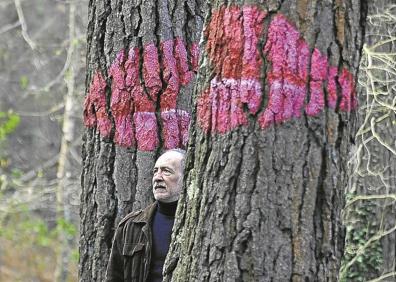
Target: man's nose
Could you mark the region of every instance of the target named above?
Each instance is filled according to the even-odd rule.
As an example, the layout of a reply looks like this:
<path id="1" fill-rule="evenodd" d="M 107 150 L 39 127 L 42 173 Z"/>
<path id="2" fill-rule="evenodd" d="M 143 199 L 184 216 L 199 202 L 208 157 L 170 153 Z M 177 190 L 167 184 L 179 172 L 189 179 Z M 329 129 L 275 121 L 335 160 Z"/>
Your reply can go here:
<path id="1" fill-rule="evenodd" d="M 163 175 L 161 170 L 158 170 L 155 174 L 154 172 L 154 176 L 153 179 L 156 180 L 161 180 L 163 179 Z"/>

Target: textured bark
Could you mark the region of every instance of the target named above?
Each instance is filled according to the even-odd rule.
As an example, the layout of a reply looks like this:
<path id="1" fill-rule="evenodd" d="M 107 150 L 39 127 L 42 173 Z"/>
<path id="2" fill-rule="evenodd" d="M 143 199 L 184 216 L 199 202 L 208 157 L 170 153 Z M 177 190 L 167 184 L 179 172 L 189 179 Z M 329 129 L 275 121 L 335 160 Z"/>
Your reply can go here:
<path id="1" fill-rule="evenodd" d="M 395 262 L 396 258 L 396 241 L 395 200 L 394 196 L 396 191 L 396 155 L 395 138 L 396 134 L 395 119 L 395 107 L 394 82 L 396 78 L 395 64 L 396 41 L 394 37 L 394 30 L 396 11 L 396 1 L 383 0 L 368 3 L 368 16 L 365 40 L 365 45 L 359 78 L 359 100 L 361 105 L 366 105 L 358 111 L 357 123 L 359 127 L 356 137 L 356 152 L 351 160 L 352 168 L 351 181 L 348 188 L 349 198 L 345 211 L 345 223 L 347 227 L 347 234 L 345 258 L 345 265 L 341 273 L 347 281 L 351 281 L 358 277 L 363 279 L 364 281 L 380 277 L 377 281 L 394 281 L 396 276 Z"/>
<path id="2" fill-rule="evenodd" d="M 87 59 L 87 95 L 85 103 L 84 116 L 87 128 L 84 135 L 81 210 L 80 264 L 79 269 L 80 281 L 104 281 L 104 277 L 114 230 L 119 220 L 129 212 L 144 207 L 152 201 L 151 182 L 154 161 L 163 148 L 183 147 L 185 143 L 191 100 L 192 80 L 197 57 L 196 48 L 203 22 L 201 1 L 197 0 L 184 1 L 92 0 L 89 4 L 88 46 Z M 177 133 L 175 137 L 170 129 L 176 124 Z"/>
<path id="3" fill-rule="evenodd" d="M 342 79 L 342 73 L 350 72 L 352 81 L 356 77 L 363 40 L 363 28 L 366 10 L 364 1 L 295 1 L 241 1 L 235 2 L 211 1 L 204 28 L 203 51 L 194 98 L 194 105 L 186 165 L 185 191 L 178 209 L 171 246 L 165 269 L 165 281 L 336 281 L 344 245 L 344 233 L 340 216 L 343 205 L 343 193 L 348 179 L 346 164 L 349 158 L 350 144 L 354 137 L 353 85 L 348 96 L 344 92 L 346 87 Z M 303 94 L 304 100 L 293 100 L 296 111 L 290 113 L 286 108 L 286 100 L 280 107 L 274 97 L 282 91 L 279 99 L 288 99 L 287 87 L 294 87 Z M 308 61 L 299 74 L 297 64 L 304 51 L 308 50 Z M 327 59 L 324 75 L 317 71 L 319 58 Z M 324 94 L 323 102 L 315 92 L 315 82 L 322 83 L 318 90 Z M 329 77 L 331 66 L 338 72 L 336 83 Z M 292 52 L 299 53 L 293 64 L 287 65 Z M 249 85 L 253 82 L 245 95 L 242 84 Z M 284 59 L 284 65 L 278 66 L 277 61 Z M 275 88 L 280 78 L 281 90 Z M 332 92 L 336 90 L 336 99 L 332 100 Z M 282 48 L 286 50 L 285 54 L 279 53 Z M 244 47 L 232 49 L 239 44 Z M 283 73 L 276 73 L 278 67 Z"/>

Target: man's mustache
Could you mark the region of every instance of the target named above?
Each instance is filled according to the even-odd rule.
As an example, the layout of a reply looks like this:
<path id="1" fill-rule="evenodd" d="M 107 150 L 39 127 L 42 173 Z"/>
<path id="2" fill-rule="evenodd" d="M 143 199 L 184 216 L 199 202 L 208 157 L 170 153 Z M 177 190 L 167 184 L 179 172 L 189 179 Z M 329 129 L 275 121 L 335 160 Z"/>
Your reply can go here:
<path id="1" fill-rule="evenodd" d="M 162 188 L 166 188 L 165 183 L 161 181 L 157 181 L 159 182 L 154 182 L 154 189 Z"/>

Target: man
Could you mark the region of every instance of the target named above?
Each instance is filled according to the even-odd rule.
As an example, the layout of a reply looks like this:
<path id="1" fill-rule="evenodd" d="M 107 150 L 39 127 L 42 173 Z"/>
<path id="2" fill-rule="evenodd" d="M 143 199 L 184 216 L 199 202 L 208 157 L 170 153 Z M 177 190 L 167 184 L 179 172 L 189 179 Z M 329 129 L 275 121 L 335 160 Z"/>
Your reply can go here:
<path id="1" fill-rule="evenodd" d="M 144 209 L 127 215 L 120 223 L 116 231 L 108 265 L 106 277 L 107 281 L 162 281 L 162 271 L 165 258 L 169 248 L 173 224 L 178 200 L 182 189 L 185 151 L 177 149 L 167 151 L 159 157 L 154 166 L 153 175 L 152 186 L 155 202 Z"/>

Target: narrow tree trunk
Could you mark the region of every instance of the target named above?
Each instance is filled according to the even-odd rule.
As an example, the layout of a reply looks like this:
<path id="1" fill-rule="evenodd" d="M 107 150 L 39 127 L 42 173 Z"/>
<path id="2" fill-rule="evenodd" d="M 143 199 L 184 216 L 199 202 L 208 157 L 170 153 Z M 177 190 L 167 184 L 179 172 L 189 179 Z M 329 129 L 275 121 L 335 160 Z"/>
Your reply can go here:
<path id="1" fill-rule="evenodd" d="M 396 42 L 394 29 L 396 22 L 396 1 L 381 0 L 373 2 L 369 0 L 367 28 L 360 73 L 359 101 L 362 106 L 358 113 L 358 121 L 359 129 L 356 136 L 356 152 L 352 158 L 351 183 L 348 190 L 348 199 L 345 211 L 345 223 L 347 227 L 345 258 L 340 274 L 342 281 L 365 281 L 378 278 L 374 281 L 394 281 L 396 277 L 395 261 L 396 257 L 396 232 L 395 209 L 396 177 L 396 153 L 395 138 L 396 134 L 395 119 L 395 92 L 396 68 L 395 64 L 396 56 Z"/>
<path id="2" fill-rule="evenodd" d="M 80 102 L 76 93 L 75 85 L 76 67 L 79 63 L 77 50 L 75 41 L 76 39 L 76 5 L 72 0 L 69 5 L 69 44 L 67 52 L 67 58 L 69 66 L 65 80 L 66 80 L 67 92 L 64 101 L 64 108 L 61 145 L 58 163 L 57 177 L 59 182 L 57 192 L 57 221 L 58 227 L 64 222 L 70 223 L 73 222 L 73 210 L 78 207 L 72 205 L 74 196 L 80 192 L 73 176 L 78 175 L 74 171 L 76 164 L 72 157 L 73 144 L 79 136 L 77 123 L 81 121 L 78 114 L 81 109 Z M 71 250 L 75 247 L 74 236 L 59 228 L 60 232 L 59 237 L 60 244 L 57 251 L 57 260 L 54 281 L 63 282 L 67 281 L 70 261 L 71 257 Z"/>
<path id="3" fill-rule="evenodd" d="M 336 281 L 344 246 L 344 231 L 341 225 L 340 213 L 344 203 L 343 193 L 348 181 L 346 166 L 349 157 L 350 143 L 354 136 L 354 119 L 356 106 L 355 81 L 359 63 L 366 9 L 363 1 L 293 1 L 245 1 L 231 2 L 211 1 L 204 29 L 203 52 L 194 98 L 195 102 L 186 168 L 186 192 L 182 196 L 176 219 L 170 252 L 167 259 L 165 281 Z"/>
<path id="4" fill-rule="evenodd" d="M 187 141 L 193 79 L 198 63 L 198 41 L 202 26 L 202 0 L 174 1 L 95 0 L 90 2 L 89 10 L 87 69 L 87 94 L 84 106 L 84 123 L 88 128 L 84 134 L 81 210 L 80 267 L 79 272 L 81 281 L 103 281 L 113 234 L 118 221 L 129 212 L 144 207 L 152 201 L 151 183 L 153 163 L 161 150 L 185 146 Z"/>

